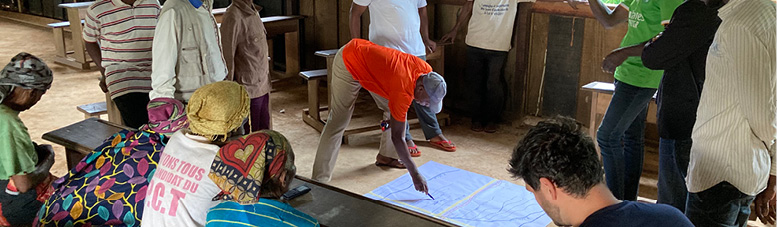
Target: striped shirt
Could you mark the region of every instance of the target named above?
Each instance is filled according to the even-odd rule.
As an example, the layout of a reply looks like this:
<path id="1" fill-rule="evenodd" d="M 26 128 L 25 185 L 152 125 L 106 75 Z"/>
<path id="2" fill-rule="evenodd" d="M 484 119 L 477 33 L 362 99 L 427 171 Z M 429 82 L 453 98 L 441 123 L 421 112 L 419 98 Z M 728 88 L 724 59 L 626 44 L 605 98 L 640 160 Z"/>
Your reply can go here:
<path id="1" fill-rule="evenodd" d="M 256 204 L 244 205 L 231 201 L 222 202 L 208 211 L 206 227 L 252 226 L 273 227 L 315 227 L 320 226 L 319 222 L 314 218 L 294 208 L 288 204 L 270 199 L 260 198 Z"/>
<path id="2" fill-rule="evenodd" d="M 706 79 L 699 106 L 695 125 L 692 133 L 693 145 L 691 152 L 687 181 L 689 191 L 694 193 L 706 190 L 725 180 L 734 186 L 742 193 L 755 196 L 766 188 L 769 174 L 775 175 L 775 140 L 777 140 L 777 80 L 775 38 L 775 4 L 768 0 L 731 0 L 718 11 L 722 21 L 709 50 L 706 65 Z"/>
<path id="3" fill-rule="evenodd" d="M 133 5 L 129 5 L 119 0 L 97 0 L 87 10 L 83 35 L 84 42 L 97 42 L 100 46 L 102 58 L 101 66 L 105 69 L 106 83 L 111 96 L 113 98 L 129 93 L 136 92 L 148 93 L 151 89 L 151 82 L 150 78 L 152 57 L 151 50 L 154 32 L 161 7 L 157 0 L 136 0 Z"/>

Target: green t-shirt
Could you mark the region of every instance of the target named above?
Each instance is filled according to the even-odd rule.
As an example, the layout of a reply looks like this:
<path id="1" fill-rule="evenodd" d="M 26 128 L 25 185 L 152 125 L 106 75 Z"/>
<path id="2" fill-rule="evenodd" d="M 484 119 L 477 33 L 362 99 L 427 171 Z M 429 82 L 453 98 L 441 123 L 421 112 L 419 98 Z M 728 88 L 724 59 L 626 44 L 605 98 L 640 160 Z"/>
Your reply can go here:
<path id="1" fill-rule="evenodd" d="M 664 30 L 664 24 L 668 23 L 674 11 L 683 1 L 681 0 L 623 0 L 621 4 L 629 8 L 628 30 L 621 43 L 620 47 L 630 46 L 647 41 L 651 39 Z M 642 62 L 640 56 L 629 57 L 616 69 L 614 77 L 618 80 L 634 86 L 648 88 L 658 88 L 663 72 L 662 70 L 651 70 L 645 67 Z"/>
<path id="2" fill-rule="evenodd" d="M 4 105 L 0 104 L 0 180 L 7 180 L 14 175 L 33 172 L 38 159 L 33 143 L 28 133 L 27 129 L 19 117 L 19 112 L 11 109 Z"/>

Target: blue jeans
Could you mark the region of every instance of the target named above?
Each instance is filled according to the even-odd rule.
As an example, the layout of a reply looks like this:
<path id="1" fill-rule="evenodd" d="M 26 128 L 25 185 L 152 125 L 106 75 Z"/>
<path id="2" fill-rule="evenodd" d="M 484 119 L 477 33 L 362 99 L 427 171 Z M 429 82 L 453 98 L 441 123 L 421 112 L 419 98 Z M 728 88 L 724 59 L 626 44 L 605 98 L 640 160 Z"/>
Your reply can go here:
<path id="1" fill-rule="evenodd" d="M 670 205 L 684 212 L 688 193 L 686 186 L 685 180 L 689 163 L 689 156 L 692 143 L 692 139 L 675 140 L 660 138 L 659 153 L 658 186 L 658 196 L 657 203 Z"/>
<path id="2" fill-rule="evenodd" d="M 642 171 L 644 152 L 644 131 L 648 105 L 657 89 L 636 87 L 616 80 L 614 93 L 597 133 L 597 141 L 600 148 L 605 172 L 605 179 L 608 187 L 617 199 L 635 201 L 637 197 L 640 177 Z"/>
<path id="3" fill-rule="evenodd" d="M 436 117 L 436 113 L 432 112 L 429 107 L 422 106 L 417 104 L 413 100 L 412 105 L 413 109 L 414 108 L 420 124 L 425 136 L 426 140 L 430 139 L 441 134 L 442 134 L 439 124 Z M 413 139 L 409 131 L 409 124 L 406 124 L 406 140 L 411 140 Z M 425 61 L 427 56 L 423 55 L 418 57 Z"/>
<path id="4" fill-rule="evenodd" d="M 723 227 L 746 226 L 748 218 L 751 212 L 750 205 L 753 201 L 755 197 L 741 193 L 736 187 L 727 182 L 722 182 L 706 190 L 696 193 L 689 193 L 686 207 L 685 214 L 695 226 L 714 227 L 718 226 Z"/>

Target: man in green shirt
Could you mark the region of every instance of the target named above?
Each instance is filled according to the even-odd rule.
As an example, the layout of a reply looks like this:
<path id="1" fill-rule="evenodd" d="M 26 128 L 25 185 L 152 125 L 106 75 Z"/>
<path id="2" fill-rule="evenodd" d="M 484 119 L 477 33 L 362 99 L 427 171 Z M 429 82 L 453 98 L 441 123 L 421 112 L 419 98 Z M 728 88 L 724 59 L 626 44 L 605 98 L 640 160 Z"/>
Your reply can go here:
<path id="1" fill-rule="evenodd" d="M 614 73 L 615 81 L 615 92 L 596 135 L 604 164 L 607 185 L 618 200 L 636 200 L 643 163 L 644 143 L 644 130 L 648 104 L 658 88 L 663 72 L 659 70 L 651 70 L 643 66 L 640 56 L 646 42 L 664 30 L 664 24 L 668 23 L 676 7 L 681 4 L 683 0 L 623 0 L 613 11 L 604 5 L 601 0 L 591 0 L 589 5 L 596 19 L 606 28 L 611 28 L 620 23 L 627 22 L 628 30 L 621 43 L 620 48 L 613 50 L 603 61 L 602 66 L 603 72 Z"/>
<path id="2" fill-rule="evenodd" d="M 33 223 L 36 213 L 51 192 L 49 184 L 54 179 L 49 172 L 54 162 L 53 151 L 49 145 L 39 146 L 33 143 L 23 123 L 19 117 L 19 113 L 30 108 L 38 102 L 46 90 L 50 88 L 52 80 L 52 73 L 48 66 L 35 56 L 25 53 L 19 53 L 11 61 L 0 73 L 0 210 L 0 226 L 6 226 L 29 225 Z"/>

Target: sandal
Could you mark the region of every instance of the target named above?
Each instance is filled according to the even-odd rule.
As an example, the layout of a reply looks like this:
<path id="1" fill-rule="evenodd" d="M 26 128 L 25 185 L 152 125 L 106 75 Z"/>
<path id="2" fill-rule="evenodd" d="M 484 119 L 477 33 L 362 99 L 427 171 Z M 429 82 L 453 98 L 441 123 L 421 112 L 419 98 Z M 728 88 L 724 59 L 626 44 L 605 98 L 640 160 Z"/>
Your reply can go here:
<path id="1" fill-rule="evenodd" d="M 428 141 L 432 147 L 434 147 L 445 151 L 452 152 L 456 151 L 456 146 L 451 141 L 447 140 L 442 140 L 444 141 L 431 142 L 433 141 Z"/>
<path id="2" fill-rule="evenodd" d="M 379 167 L 386 167 L 402 169 L 406 169 L 405 165 L 401 163 L 398 159 L 395 159 L 383 156 L 379 154 L 378 155 L 376 158 L 376 160 L 375 165 Z M 391 160 L 387 163 L 381 163 L 380 160 L 381 158 L 385 159 L 389 159 Z"/>
<path id="3" fill-rule="evenodd" d="M 418 150 L 418 146 L 416 144 L 415 146 L 409 147 L 408 148 L 408 149 L 410 152 L 411 157 L 419 157 L 421 156 L 421 152 Z"/>

